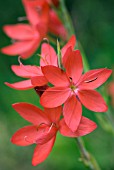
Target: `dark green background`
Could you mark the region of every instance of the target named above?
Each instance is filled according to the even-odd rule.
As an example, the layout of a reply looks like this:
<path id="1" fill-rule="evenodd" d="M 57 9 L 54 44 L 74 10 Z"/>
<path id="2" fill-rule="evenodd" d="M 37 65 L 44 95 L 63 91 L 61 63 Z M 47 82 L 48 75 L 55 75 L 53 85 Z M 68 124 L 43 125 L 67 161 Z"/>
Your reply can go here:
<path id="1" fill-rule="evenodd" d="M 18 129 L 29 123 L 24 120 L 12 109 L 11 104 L 18 102 L 28 102 L 37 105 L 39 100 L 34 91 L 35 90 L 23 91 L 17 91 L 10 88 L 4 85 L 5 81 L 13 83 L 13 82 L 21 80 L 21 78 L 15 76 L 11 71 L 10 66 L 13 64 L 17 64 L 17 57 L 6 56 L 0 53 L 0 120 L 0 170 L 31 170 L 35 169 L 44 170 L 64 170 L 62 169 L 69 170 L 86 170 L 86 169 L 79 160 L 79 151 L 76 144 L 74 139 L 66 138 L 58 135 L 54 148 L 49 157 L 45 162 L 40 165 L 36 167 L 31 167 L 31 161 L 33 150 L 35 146 L 23 147 L 19 147 L 14 145 L 10 143 L 10 139 L 13 133 Z M 88 58 L 91 69 L 104 67 L 113 68 L 114 60 L 114 1 L 97 0 L 94 1 L 90 0 L 67 0 L 66 3 L 74 24 L 77 37 L 80 41 Z M 83 137 L 86 143 L 87 148 L 93 153 L 96 158 L 101 166 L 102 170 L 114 170 L 114 137 L 110 134 L 101 129 L 99 123 L 96 131 L 87 136 Z M 21 0 L 9 0 L 5 1 L 0 1 L 0 48 L 6 45 L 10 44 L 10 39 L 4 34 L 2 30 L 2 26 L 6 24 L 16 24 L 18 16 L 23 16 L 25 15 Z M 35 56 L 23 62 L 27 64 L 31 63 L 34 64 L 38 64 L 38 59 L 37 55 L 33 55 Z M 88 117 L 92 119 L 97 122 L 95 114 L 83 108 L 84 113 Z M 104 114 L 103 112 L 98 114 Z"/>

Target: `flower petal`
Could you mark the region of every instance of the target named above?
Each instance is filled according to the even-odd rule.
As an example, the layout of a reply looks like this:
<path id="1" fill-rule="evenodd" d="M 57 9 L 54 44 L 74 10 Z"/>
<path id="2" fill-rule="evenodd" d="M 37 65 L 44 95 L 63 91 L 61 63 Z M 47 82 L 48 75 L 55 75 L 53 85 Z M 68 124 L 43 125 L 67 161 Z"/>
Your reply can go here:
<path id="1" fill-rule="evenodd" d="M 60 129 L 59 129 L 61 134 L 64 136 L 71 137 L 78 137 L 86 135 L 90 133 L 97 128 L 97 127 L 96 123 L 87 118 L 83 116 L 82 117 L 80 123 L 76 131 L 74 132 L 72 132 L 70 128 L 66 125 L 65 121 L 63 118 L 60 122 Z"/>
<path id="2" fill-rule="evenodd" d="M 44 108 L 45 111 L 47 116 L 48 116 L 51 122 L 56 123 L 60 120 L 60 117 L 62 113 L 62 106 L 58 106 L 60 107 L 50 108 Z"/>
<path id="3" fill-rule="evenodd" d="M 71 92 L 69 88 L 61 87 L 51 87 L 53 88 L 48 88 L 42 95 L 40 99 L 40 102 L 42 106 L 49 108 L 51 108 L 59 106 L 65 102 L 69 96 Z"/>
<path id="4" fill-rule="evenodd" d="M 70 53 L 68 53 L 68 55 L 67 59 L 65 63 L 63 63 L 65 68 L 66 68 L 66 72 L 68 76 L 72 78 L 72 80 L 74 83 L 78 83 L 77 82 L 81 76 L 83 69 L 83 67 L 82 58 L 79 50 L 73 51 L 72 51 L 70 47 Z M 67 52 L 65 55 L 67 56 Z"/>
<path id="5" fill-rule="evenodd" d="M 36 10 L 32 7 L 29 5 L 29 1 L 25 0 L 22 0 L 24 7 L 26 12 L 27 18 L 31 24 L 32 25 L 34 26 L 37 25 L 38 22 L 40 22 L 40 19 L 38 15 L 37 10 Z"/>
<path id="6" fill-rule="evenodd" d="M 26 65 L 20 64 L 19 66 L 17 65 L 12 65 L 11 68 L 14 73 L 18 76 L 25 78 L 30 78 L 35 76 L 42 75 L 42 73 L 41 68 L 36 66 Z"/>
<path id="7" fill-rule="evenodd" d="M 1 52 L 5 54 L 13 56 L 12 55 L 16 56 L 14 55 L 21 55 L 31 49 L 31 51 L 34 45 L 35 42 L 36 44 L 36 41 L 32 40 L 33 41 L 29 40 L 27 41 L 15 42 L 14 44 L 4 47 L 1 49 Z M 24 56 L 23 58 L 25 58 Z"/>
<path id="8" fill-rule="evenodd" d="M 37 145 L 34 152 L 32 160 L 32 165 L 35 166 L 39 164 L 45 160 L 47 158 L 51 151 L 53 147 L 55 141 L 55 137 L 54 137 L 46 143 L 42 145 Z"/>
<path id="9" fill-rule="evenodd" d="M 40 44 L 42 37 L 38 37 L 40 38 L 34 40 L 32 44 L 31 42 L 31 47 L 29 48 L 25 51 L 20 54 L 21 58 L 26 59 L 32 56 L 35 52 Z"/>
<path id="10" fill-rule="evenodd" d="M 26 126 L 20 129 L 12 136 L 11 141 L 12 143 L 20 146 L 27 146 L 33 144 L 35 140 L 37 133 L 38 133 L 35 126 Z"/>
<path id="11" fill-rule="evenodd" d="M 31 26 L 27 24 L 17 24 L 13 25 L 7 25 L 3 27 L 4 32 L 10 37 L 13 39 L 20 40 L 31 40 L 35 38 L 35 33 Z"/>
<path id="12" fill-rule="evenodd" d="M 48 81 L 54 85 L 59 87 L 68 86 L 70 83 L 65 72 L 59 68 L 54 66 L 44 66 L 43 68 L 42 66 L 42 71 L 44 75 L 47 79 Z"/>
<path id="13" fill-rule="evenodd" d="M 104 100 L 100 94 L 96 91 L 92 90 L 82 90 L 77 92 L 79 93 L 77 94 L 80 100 L 85 107 L 86 107 L 90 110 L 97 112 L 106 112 L 108 108 Z"/>
<path id="14" fill-rule="evenodd" d="M 67 44 L 61 49 L 62 57 L 63 57 L 69 47 L 71 47 L 72 51 L 74 48 L 76 43 L 76 39 L 75 35 L 72 35 Z"/>
<path id="15" fill-rule="evenodd" d="M 49 29 L 51 33 L 52 31 L 52 33 L 57 35 L 58 36 L 62 37 L 64 39 L 68 38 L 67 37 L 67 32 L 62 22 L 57 15 L 54 10 L 50 10 L 49 13 Z"/>
<path id="16" fill-rule="evenodd" d="M 43 76 L 34 76 L 36 77 L 32 77 L 31 80 L 31 81 L 34 86 L 42 86 L 47 84 L 48 83 L 47 79 Z"/>
<path id="17" fill-rule="evenodd" d="M 43 123 L 49 124 L 50 122 L 48 118 L 43 111 L 39 108 L 31 104 L 27 103 L 16 103 L 11 106 L 26 120 L 34 124 L 34 125 L 38 125 L 37 126 Z"/>
<path id="18" fill-rule="evenodd" d="M 73 132 L 76 131 L 79 125 L 81 119 L 82 113 L 82 109 L 81 104 L 78 100 L 75 95 L 73 95 L 70 97 L 69 98 L 65 103 L 64 105 L 63 112 L 64 118 L 67 125 Z"/>
<path id="19" fill-rule="evenodd" d="M 23 3 L 26 13 L 28 19 L 31 24 L 31 25 L 35 26 L 39 23 L 43 23 L 42 22 L 46 25 L 44 26 L 48 26 L 45 24 L 47 24 L 49 15 L 49 6 L 46 2 L 42 4 L 41 9 L 42 7 L 42 11 L 40 12 L 38 12 L 37 7 L 40 7 L 38 6 L 40 5 L 39 2 L 37 6 L 35 5 L 37 4 L 30 4 L 30 3 L 29 1 L 25 0 L 23 0 Z M 32 3 L 33 3 L 35 2 L 30 2 Z"/>
<path id="20" fill-rule="evenodd" d="M 31 80 L 25 80 L 23 81 L 22 81 L 14 83 L 10 84 L 12 83 L 5 82 L 5 84 L 11 88 L 18 90 L 27 90 L 35 87 L 31 84 Z"/>
<path id="21" fill-rule="evenodd" d="M 104 68 L 100 69 L 98 69 L 89 71 L 83 75 L 78 84 L 78 87 L 81 89 L 94 89 L 100 86 L 101 85 L 108 79 L 112 72 L 112 70 Z"/>
<path id="22" fill-rule="evenodd" d="M 46 43 L 43 43 L 41 49 L 41 56 L 42 58 L 40 60 L 40 66 L 44 66 L 49 65 L 57 66 L 57 56 L 55 51 L 53 47 L 50 47 L 52 46 Z"/>

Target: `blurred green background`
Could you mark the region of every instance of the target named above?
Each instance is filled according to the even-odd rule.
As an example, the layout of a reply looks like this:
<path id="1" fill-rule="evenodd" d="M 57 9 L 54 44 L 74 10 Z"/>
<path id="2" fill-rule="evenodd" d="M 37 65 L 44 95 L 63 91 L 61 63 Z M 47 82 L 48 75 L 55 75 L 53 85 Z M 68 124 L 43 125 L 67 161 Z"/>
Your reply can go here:
<path id="1" fill-rule="evenodd" d="M 6 56 L 0 53 L 0 120 L 0 170 L 31 170 L 35 169 L 40 170 L 64 170 L 87 170 L 79 160 L 80 154 L 77 146 L 75 140 L 63 137 L 58 134 L 54 148 L 50 155 L 46 161 L 40 165 L 36 167 L 32 167 L 31 162 L 33 151 L 35 146 L 23 147 L 16 146 L 10 143 L 10 139 L 14 132 L 28 123 L 24 120 L 12 109 L 11 104 L 18 102 L 28 102 L 33 104 L 38 105 L 39 97 L 35 94 L 34 90 L 22 91 L 17 91 L 10 88 L 4 85 L 5 81 L 13 83 L 22 79 L 17 77 L 12 73 L 10 68 L 12 64 L 18 64 L 17 57 Z M 66 0 L 66 4 L 69 11 L 71 15 L 75 29 L 77 37 L 80 41 L 88 58 L 91 69 L 99 68 L 104 67 L 113 68 L 114 60 L 114 1 L 112 0 L 104 1 L 106 0 L 97 0 L 93 1 L 89 0 Z M 94 155 L 98 161 L 100 165 L 102 170 L 114 170 L 114 137 L 110 134 L 104 131 L 99 124 L 98 124 L 98 128 L 92 133 L 82 138 L 85 140 L 86 146 Z M 18 23 L 17 18 L 21 16 L 25 16 L 24 10 L 22 5 L 21 0 L 8 0 L 6 1 L 1 1 L 0 6 L 0 48 L 6 45 L 10 44 L 10 39 L 4 34 L 2 30 L 2 26 L 6 24 L 14 24 Z M 83 111 L 85 115 L 98 123 L 95 113 L 92 113 L 84 108 L 83 107 Z M 38 58 L 36 54 L 35 56 L 23 62 L 29 64 L 38 64 Z M 103 112 L 98 114 L 104 114 Z"/>

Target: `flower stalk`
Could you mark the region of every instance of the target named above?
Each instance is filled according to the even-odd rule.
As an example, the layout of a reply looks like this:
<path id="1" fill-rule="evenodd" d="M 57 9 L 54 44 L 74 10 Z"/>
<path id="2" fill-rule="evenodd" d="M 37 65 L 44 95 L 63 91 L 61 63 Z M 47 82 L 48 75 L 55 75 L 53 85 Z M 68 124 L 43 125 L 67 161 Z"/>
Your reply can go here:
<path id="1" fill-rule="evenodd" d="M 100 170 L 100 168 L 97 162 L 93 156 L 93 155 L 90 154 L 87 150 L 84 145 L 84 140 L 83 142 L 82 138 L 75 138 L 78 146 L 80 148 L 81 158 L 80 160 L 84 163 L 84 165 L 90 169 L 91 170 Z"/>

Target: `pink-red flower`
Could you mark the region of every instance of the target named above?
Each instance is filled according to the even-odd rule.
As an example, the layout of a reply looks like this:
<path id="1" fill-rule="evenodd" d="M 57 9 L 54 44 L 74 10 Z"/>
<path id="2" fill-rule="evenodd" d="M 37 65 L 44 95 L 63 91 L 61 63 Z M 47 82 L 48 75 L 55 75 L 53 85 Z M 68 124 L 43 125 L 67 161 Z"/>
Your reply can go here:
<path id="1" fill-rule="evenodd" d="M 48 19 L 43 18 L 45 19 L 44 20 L 48 23 L 44 25 L 46 26 L 44 27 L 47 27 L 48 31 L 55 35 L 64 38 L 62 39 L 66 39 L 67 35 L 67 32 L 62 22 L 59 17 L 58 17 L 56 13 L 50 6 L 52 1 L 50 0 L 41 0 L 43 1 L 37 0 L 32 1 L 30 0 L 23 0 L 24 8 L 25 6 L 26 13 L 28 16 L 28 18 L 30 18 L 29 15 L 29 11 L 27 10 L 27 6 L 31 7 L 36 15 L 42 12 L 43 10 L 43 6 L 47 5 L 48 4 L 49 9 L 47 13 L 45 11 L 46 18 L 48 15 Z M 54 0 L 53 1 L 53 2 L 56 6 L 58 2 Z M 34 19 L 33 17 L 32 21 Z"/>
<path id="2" fill-rule="evenodd" d="M 52 33 L 62 37 L 63 38 L 65 38 L 67 35 L 66 30 L 63 25 L 61 21 L 58 17 L 56 13 L 50 8 L 49 2 L 48 2 L 45 0 L 40 1 L 38 0 L 35 1 L 23 0 L 23 4 L 26 12 L 27 18 L 29 22 L 29 24 L 23 24 L 7 25 L 3 27 L 4 32 L 12 39 L 13 39 L 13 44 L 2 48 L 1 51 L 2 53 L 13 56 L 18 55 L 22 57 L 24 59 L 28 58 L 33 55 L 35 51 L 36 51 L 42 40 L 42 39 L 46 37 L 48 32 L 52 32 Z"/>
<path id="3" fill-rule="evenodd" d="M 8 85 L 10 87 L 18 90 L 27 90 L 27 89 L 30 89 L 36 87 L 36 86 L 43 86 L 46 85 L 48 83 L 47 79 L 45 77 L 43 74 L 40 66 L 53 65 L 53 66 L 58 66 L 57 56 L 56 53 L 53 47 L 50 46 L 49 44 L 45 43 L 42 44 L 42 46 L 41 46 L 41 59 L 40 59 L 40 66 L 31 66 L 31 65 L 24 65 L 19 61 L 20 62 L 20 65 L 12 65 L 12 67 L 11 67 L 12 70 L 16 75 L 22 77 L 22 78 L 27 78 L 27 80 L 21 81 L 20 82 L 12 83 L 12 84 L 11 83 L 7 83 L 7 82 L 5 84 Z M 69 47 L 71 47 L 72 49 L 74 48 L 76 42 L 75 36 L 72 36 L 66 45 L 62 48 L 62 57 Z"/>
<path id="4" fill-rule="evenodd" d="M 45 12 L 49 11 L 48 10 L 47 8 L 43 9 L 42 14 L 43 15 L 38 16 L 28 5 L 27 8 L 29 12 L 29 23 L 31 24 L 23 24 L 7 25 L 3 27 L 4 32 L 11 38 L 12 38 L 14 42 L 13 44 L 2 48 L 1 51 L 2 53 L 13 56 L 18 55 L 25 59 L 31 56 L 37 49 L 40 44 L 40 43 L 44 36 L 45 37 L 47 33 L 46 22 L 44 22 L 43 18 L 47 18 L 45 16 Z"/>
<path id="5" fill-rule="evenodd" d="M 107 111 L 108 108 L 104 100 L 100 94 L 96 91 L 94 89 L 98 87 L 106 81 L 110 75 L 112 71 L 108 69 L 104 68 L 89 71 L 84 74 L 82 74 L 83 68 L 82 58 L 79 50 L 73 51 L 72 50 L 70 46 L 69 48 L 66 52 L 63 58 L 63 65 L 66 71 L 64 71 L 57 67 L 53 66 L 46 66 L 42 67 L 42 70 L 44 74 L 48 81 L 54 85 L 54 87 L 51 87 L 46 90 L 41 97 L 40 103 L 45 107 L 50 108 L 56 107 L 59 106 L 64 103 L 63 115 L 66 123 L 71 130 L 75 132 L 78 127 L 81 119 L 82 113 L 82 108 L 81 104 L 82 104 L 90 110 L 97 112 L 103 112 Z"/>
<path id="6" fill-rule="evenodd" d="M 82 117 L 78 128 L 76 131 L 77 132 L 72 132 L 68 127 L 63 119 L 60 120 L 60 117 L 62 113 L 62 107 L 60 106 L 55 108 L 49 109 L 44 108 L 44 111 L 35 106 L 31 104 L 25 103 L 15 103 L 17 104 L 13 104 L 13 107 L 23 118 L 31 123 L 32 123 L 32 125 L 26 126 L 20 129 L 12 136 L 11 141 L 14 144 L 21 146 L 27 146 L 32 144 L 36 144 L 37 145 L 34 151 L 33 157 L 32 160 L 32 165 L 35 166 L 38 164 L 39 164 L 45 160 L 47 158 L 51 151 L 53 147 L 55 141 L 56 135 L 58 131 L 58 129 L 63 136 L 72 137 L 77 137 L 85 135 L 91 132 L 96 129 L 96 124 L 92 121 L 85 117 Z"/>

